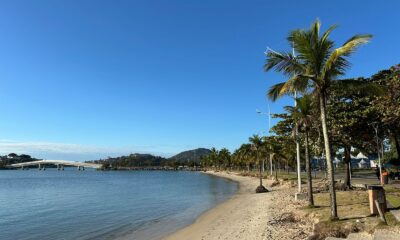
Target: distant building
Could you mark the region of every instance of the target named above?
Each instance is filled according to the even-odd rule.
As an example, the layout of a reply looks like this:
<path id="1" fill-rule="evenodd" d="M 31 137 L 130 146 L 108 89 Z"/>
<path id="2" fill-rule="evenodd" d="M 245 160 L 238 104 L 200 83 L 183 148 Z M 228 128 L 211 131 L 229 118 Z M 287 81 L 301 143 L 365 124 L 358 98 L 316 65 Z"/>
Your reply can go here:
<path id="1" fill-rule="evenodd" d="M 352 169 L 361 168 L 368 168 L 376 166 L 370 161 L 370 157 L 368 157 L 362 153 L 360 152 L 357 156 L 351 155 L 350 154 L 351 160 L 351 167 Z M 311 160 L 311 164 L 313 169 L 325 169 L 326 167 L 326 161 L 324 157 L 316 157 L 314 156 Z M 334 168 L 338 168 L 343 161 L 344 156 L 342 159 L 335 157 L 333 161 Z"/>
<path id="2" fill-rule="evenodd" d="M 358 163 L 359 168 L 369 168 L 370 167 L 370 163 L 366 161 L 363 159 Z"/>
<path id="3" fill-rule="evenodd" d="M 338 168 L 341 161 L 336 157 L 335 157 L 333 161 L 334 167 Z"/>
<path id="4" fill-rule="evenodd" d="M 318 157 L 314 156 L 313 158 L 312 156 L 311 163 L 312 169 L 316 170 L 320 170 L 325 169 L 326 161 L 324 157 Z"/>
<path id="5" fill-rule="evenodd" d="M 370 162 L 369 157 L 368 157 L 361 152 L 356 156 L 351 155 L 351 166 L 353 169 L 356 168 L 369 168 L 371 167 L 371 163 Z"/>
<path id="6" fill-rule="evenodd" d="M 370 164 L 371 168 L 376 168 L 380 165 L 379 164 L 378 160 L 370 160 Z"/>

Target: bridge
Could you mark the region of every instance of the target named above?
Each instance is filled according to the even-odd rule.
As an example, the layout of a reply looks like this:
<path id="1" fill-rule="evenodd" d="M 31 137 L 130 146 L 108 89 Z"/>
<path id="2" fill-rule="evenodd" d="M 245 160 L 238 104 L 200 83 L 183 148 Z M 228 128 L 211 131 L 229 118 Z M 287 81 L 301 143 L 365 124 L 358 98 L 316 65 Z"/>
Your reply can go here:
<path id="1" fill-rule="evenodd" d="M 23 163 L 11 164 L 10 167 L 19 168 L 23 169 L 26 167 L 31 166 L 35 166 L 37 165 L 39 170 L 45 170 L 46 165 L 53 165 L 57 166 L 57 170 L 64 170 L 64 166 L 78 167 L 77 168 L 77 170 L 84 170 L 86 166 L 86 168 L 92 168 L 99 169 L 103 165 L 99 164 L 89 163 L 72 161 L 62 160 L 40 160 L 36 161 L 26 162 Z"/>

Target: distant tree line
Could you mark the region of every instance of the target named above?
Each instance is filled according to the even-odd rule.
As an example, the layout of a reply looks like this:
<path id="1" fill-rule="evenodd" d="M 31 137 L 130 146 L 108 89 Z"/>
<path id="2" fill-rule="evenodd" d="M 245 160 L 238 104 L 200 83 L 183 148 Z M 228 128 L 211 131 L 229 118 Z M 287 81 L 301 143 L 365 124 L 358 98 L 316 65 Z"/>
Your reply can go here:
<path id="1" fill-rule="evenodd" d="M 25 162 L 29 162 L 38 160 L 40 159 L 32 158 L 30 155 L 24 154 L 19 155 L 15 153 L 10 153 L 10 154 L 2 156 L 0 156 L 0 169 L 5 167 L 11 164 L 21 163 Z"/>
<path id="2" fill-rule="evenodd" d="M 166 167 L 177 168 L 180 166 L 187 166 L 189 167 L 200 166 L 199 162 L 194 160 L 186 161 L 188 160 L 181 160 L 179 161 L 174 159 L 166 158 L 160 156 L 156 156 L 149 154 L 139 154 L 131 154 L 126 156 L 114 157 L 110 157 L 106 159 L 95 160 L 90 162 L 101 164 L 103 165 L 103 169 L 124 169 L 135 168 L 158 167 Z"/>

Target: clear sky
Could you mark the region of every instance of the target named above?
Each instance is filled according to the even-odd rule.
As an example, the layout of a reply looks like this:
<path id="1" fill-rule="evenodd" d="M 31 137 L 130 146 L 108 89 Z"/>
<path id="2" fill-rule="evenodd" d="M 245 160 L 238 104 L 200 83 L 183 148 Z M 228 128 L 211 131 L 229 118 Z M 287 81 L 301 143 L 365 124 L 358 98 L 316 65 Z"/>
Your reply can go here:
<path id="1" fill-rule="evenodd" d="M 340 44 L 355 33 L 372 33 L 374 37 L 371 43 L 361 48 L 351 60 L 353 64 L 346 77 L 367 76 L 400 62 L 399 51 L 400 36 L 398 14 L 400 1 L 319 1 L 231 1 L 178 1 L 174 0 L 156 1 L 49 0 L 27 1 L 0 1 L 0 155 L 12 152 L 25 153 L 44 158 L 83 160 L 136 152 L 147 152 L 170 156 L 181 151 L 201 147 L 226 147 L 233 150 L 255 133 L 261 133 L 267 129 L 266 117 L 256 114 L 255 108 L 267 111 L 266 91 L 272 84 L 285 80 L 280 74 L 263 72 L 264 52 L 267 46 L 279 50 L 289 50 L 285 39 L 289 31 L 296 28 L 306 28 L 317 18 L 321 19 L 324 29 L 331 24 L 338 24 L 339 28 L 333 32 L 333 38 Z M 287 97 L 271 105 L 271 112 L 281 112 L 284 105 L 293 104 Z"/>

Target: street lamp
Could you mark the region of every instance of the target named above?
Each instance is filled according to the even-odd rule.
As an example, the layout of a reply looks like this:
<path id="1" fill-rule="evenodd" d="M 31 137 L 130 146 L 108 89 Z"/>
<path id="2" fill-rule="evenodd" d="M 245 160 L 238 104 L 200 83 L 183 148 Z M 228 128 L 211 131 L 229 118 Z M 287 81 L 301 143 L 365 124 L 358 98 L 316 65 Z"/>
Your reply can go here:
<path id="1" fill-rule="evenodd" d="M 378 132 L 378 128 L 379 126 L 377 122 L 374 122 L 369 124 L 370 125 L 374 128 L 375 132 L 376 143 L 377 145 L 378 162 L 380 177 L 380 179 L 379 179 L 382 186 L 382 170 L 381 161 L 380 152 L 379 154 L 380 150 Z M 383 154 L 383 152 L 381 153 Z M 383 157 L 383 155 L 381 156 Z"/>
<path id="2" fill-rule="evenodd" d="M 267 105 L 268 107 L 268 113 L 263 112 L 257 109 L 256 108 L 256 113 L 257 113 L 261 115 L 267 115 L 268 117 L 268 136 L 270 131 L 271 125 L 271 113 L 269 104 Z"/>
<path id="3" fill-rule="evenodd" d="M 256 113 L 260 114 L 261 115 L 268 115 L 268 131 L 266 135 L 270 135 L 271 119 L 271 114 L 269 104 L 268 105 L 268 113 L 263 112 L 257 109 L 256 108 Z M 263 158 L 262 168 L 262 172 L 266 171 L 265 170 L 265 162 Z M 272 161 L 270 161 L 271 174 L 272 176 Z"/>

